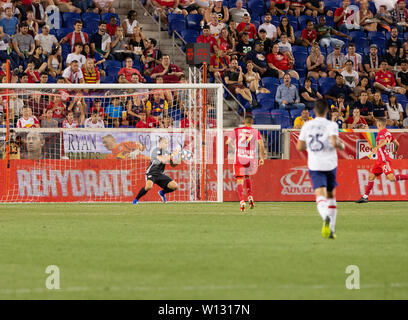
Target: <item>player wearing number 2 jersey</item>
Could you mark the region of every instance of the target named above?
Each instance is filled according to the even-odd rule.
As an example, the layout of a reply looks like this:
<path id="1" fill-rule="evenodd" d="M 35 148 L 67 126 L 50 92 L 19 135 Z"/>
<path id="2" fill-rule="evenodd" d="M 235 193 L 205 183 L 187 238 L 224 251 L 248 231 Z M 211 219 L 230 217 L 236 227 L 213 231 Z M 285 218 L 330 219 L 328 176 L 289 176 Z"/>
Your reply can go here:
<path id="1" fill-rule="evenodd" d="M 336 177 L 337 167 L 337 153 L 336 149 L 344 149 L 344 145 L 338 138 L 338 125 L 334 122 L 327 120 L 326 117 L 328 110 L 327 102 L 323 100 L 318 100 L 315 104 L 314 111 L 316 115 L 315 119 L 305 123 L 301 130 L 298 142 L 296 147 L 298 151 L 302 151 L 307 150 L 308 156 L 308 165 L 310 177 L 312 181 L 315 192 L 316 198 L 317 209 L 323 220 L 322 237 L 335 239 L 335 226 L 337 213 L 337 209 L 335 197 L 335 188 L 337 185 Z"/>
<path id="2" fill-rule="evenodd" d="M 393 181 L 408 180 L 408 175 L 402 175 L 402 174 L 395 176 L 393 170 L 391 166 L 391 159 L 390 155 L 391 151 L 395 156 L 399 147 L 399 143 L 386 128 L 386 118 L 377 118 L 377 127 L 379 130 L 376 140 L 376 145 L 373 149 L 371 153 L 376 154 L 377 158 L 376 162 L 372 169 L 368 179 L 368 183 L 365 188 L 365 193 L 360 199 L 355 202 L 360 203 L 368 203 L 368 197 L 374 185 L 375 179 L 383 173 L 385 174 L 388 180 Z M 394 151 L 391 150 L 391 144 L 395 145 L 394 146 Z"/>
<path id="3" fill-rule="evenodd" d="M 257 146 L 259 145 L 260 150 L 259 165 L 263 165 L 264 161 L 264 145 L 260 134 L 258 130 L 252 127 L 253 122 L 253 118 L 251 115 L 247 115 L 244 120 L 244 127 L 235 128 L 231 136 L 227 140 L 226 144 L 230 146 L 235 151 L 234 164 L 234 174 L 237 181 L 237 191 L 240 202 L 240 210 L 245 212 L 245 206 L 244 193 L 243 186 L 245 181 L 245 187 L 246 187 L 249 205 L 251 209 L 254 208 L 254 204 L 252 188 L 252 184 L 250 176 L 256 173 L 258 166 Z"/>

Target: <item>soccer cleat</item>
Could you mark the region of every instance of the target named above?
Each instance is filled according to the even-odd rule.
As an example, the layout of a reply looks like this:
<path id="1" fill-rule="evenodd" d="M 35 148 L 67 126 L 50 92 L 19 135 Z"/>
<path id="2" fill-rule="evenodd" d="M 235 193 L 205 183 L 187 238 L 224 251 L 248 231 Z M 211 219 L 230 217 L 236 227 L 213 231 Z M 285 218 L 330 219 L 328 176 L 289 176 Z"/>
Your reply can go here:
<path id="1" fill-rule="evenodd" d="M 254 201 L 252 197 L 248 197 L 249 208 L 252 209 L 253 209 L 255 205 L 254 206 Z"/>
<path id="2" fill-rule="evenodd" d="M 335 233 L 332 231 L 331 230 L 329 237 L 329 239 L 331 239 L 335 240 L 337 238 Z"/>
<path id="3" fill-rule="evenodd" d="M 331 232 L 330 227 L 330 217 L 326 217 L 325 221 L 323 222 L 322 233 L 323 238 L 329 238 Z"/>
<path id="4" fill-rule="evenodd" d="M 245 201 L 241 201 L 240 204 L 240 208 L 241 212 L 244 212 L 245 210 Z"/>
<path id="5" fill-rule="evenodd" d="M 135 198 L 133 201 L 133 204 L 136 205 L 138 204 L 139 200 Z"/>
<path id="6" fill-rule="evenodd" d="M 166 200 L 165 193 L 164 195 L 162 190 L 161 189 L 158 193 L 161 198 L 161 199 L 163 203 L 167 203 L 167 198 Z"/>
<path id="7" fill-rule="evenodd" d="M 357 203 L 368 203 L 368 198 L 361 197 L 360 199 L 355 202 Z"/>

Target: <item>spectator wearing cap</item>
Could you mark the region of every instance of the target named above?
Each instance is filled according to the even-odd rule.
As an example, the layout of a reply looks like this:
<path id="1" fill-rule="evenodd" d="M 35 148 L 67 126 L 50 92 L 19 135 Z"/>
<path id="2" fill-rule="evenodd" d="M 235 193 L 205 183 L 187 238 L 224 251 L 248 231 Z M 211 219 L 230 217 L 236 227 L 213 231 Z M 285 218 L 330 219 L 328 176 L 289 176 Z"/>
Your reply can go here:
<path id="1" fill-rule="evenodd" d="M 10 36 L 12 36 L 16 34 L 19 21 L 13 14 L 12 8 L 10 7 L 6 7 L 5 10 L 5 17 L 0 20 L 0 37 L 2 37 L 4 32 Z"/>
<path id="2" fill-rule="evenodd" d="M 349 86 L 345 85 L 343 76 L 341 74 L 337 74 L 335 78 L 336 82 L 329 90 L 325 96 L 326 99 L 331 99 L 329 100 L 335 101 L 340 94 L 343 94 L 345 98 L 345 102 L 348 103 L 352 101 L 352 100 L 356 101 L 357 100 L 353 93 L 352 92 Z"/>
<path id="3" fill-rule="evenodd" d="M 241 38 L 243 33 L 246 32 L 249 34 L 249 39 L 254 39 L 257 33 L 257 31 L 255 25 L 252 23 L 250 23 L 251 19 L 252 18 L 248 15 L 250 14 L 244 14 L 243 19 L 242 17 L 242 22 L 238 24 L 237 29 L 237 30 L 239 34 L 239 38 Z"/>
<path id="4" fill-rule="evenodd" d="M 239 59 L 243 59 L 254 47 L 254 41 L 249 39 L 249 34 L 245 32 L 244 32 L 241 38 L 241 39 L 236 46 L 236 52 L 238 56 Z"/>
<path id="5" fill-rule="evenodd" d="M 210 15 L 214 13 L 216 14 L 220 23 L 227 23 L 229 20 L 229 13 L 228 8 L 227 6 L 223 6 L 223 0 L 215 0 L 213 1 L 212 1 L 208 9 L 206 10 L 205 15 L 205 19 L 208 23 L 210 20 Z"/>
<path id="6" fill-rule="evenodd" d="M 408 61 L 406 60 L 402 60 L 401 63 L 401 71 L 398 72 L 396 80 L 399 87 L 401 87 L 408 91 Z"/>
<path id="7" fill-rule="evenodd" d="M 374 88 L 383 92 L 389 93 L 394 92 L 401 94 L 405 94 L 406 90 L 404 88 L 396 86 L 396 81 L 393 72 L 389 71 L 388 64 L 386 60 L 382 60 L 380 64 L 380 70 L 376 72 L 375 77 L 375 81 L 373 85 Z"/>
<path id="8" fill-rule="evenodd" d="M 37 46 L 41 46 L 43 49 L 43 54 L 47 56 L 52 52 L 52 47 L 58 44 L 58 40 L 55 36 L 50 34 L 50 30 L 49 26 L 45 24 L 45 25 L 42 26 L 42 33 L 37 34 L 34 39 L 35 41 L 35 45 Z"/>
<path id="9" fill-rule="evenodd" d="M 226 26 L 225 24 L 220 22 L 216 13 L 211 13 L 210 18 L 209 26 L 211 35 L 218 39 L 222 29 Z"/>
<path id="10" fill-rule="evenodd" d="M 140 61 L 142 62 L 143 66 L 143 74 L 147 76 L 149 76 L 151 72 L 157 65 L 161 63 L 162 53 L 159 49 L 156 48 L 157 41 L 153 38 L 149 38 L 146 42 L 146 48 L 144 51 Z"/>
<path id="11" fill-rule="evenodd" d="M 229 13 L 231 20 L 235 22 L 237 24 L 241 22 L 244 15 L 244 14 L 248 14 L 249 16 L 249 12 L 244 8 L 243 7 L 243 1 L 241 0 L 237 0 L 235 4 L 235 7 L 233 7 L 229 9 Z"/>
<path id="12" fill-rule="evenodd" d="M 346 129 L 347 126 L 346 125 L 344 122 L 344 119 L 338 109 L 339 108 L 333 107 L 331 110 L 331 121 L 335 122 L 338 126 L 339 129 Z"/>
<path id="13" fill-rule="evenodd" d="M 211 53 L 213 53 L 218 49 L 217 44 L 217 39 L 213 36 L 212 36 L 210 32 L 210 28 L 208 25 L 204 25 L 202 29 L 202 34 L 197 37 L 196 42 L 199 43 L 209 43 L 210 45 L 210 49 Z"/>
<path id="14" fill-rule="evenodd" d="M 254 50 L 249 51 L 244 58 L 245 62 L 252 61 L 254 66 L 254 70 L 260 73 L 261 77 L 271 77 L 280 78 L 283 76 L 283 72 L 279 71 L 275 66 L 275 68 L 271 68 L 267 61 L 266 54 L 264 51 L 264 46 L 261 41 L 257 40 L 255 44 Z"/>
<path id="15" fill-rule="evenodd" d="M 350 36 L 338 31 L 331 27 L 327 25 L 326 24 L 326 18 L 323 16 L 319 16 L 318 21 L 318 23 L 316 27 L 317 37 L 317 41 L 319 41 L 319 45 L 323 47 L 326 47 L 339 45 L 340 47 L 344 47 L 344 42 L 341 40 L 336 38 L 332 38 L 332 35 L 335 35 L 341 37 L 347 38 L 349 40 L 353 40 Z"/>
<path id="16" fill-rule="evenodd" d="M 375 76 L 375 73 L 379 71 L 380 61 L 380 59 L 378 55 L 378 48 L 376 44 L 371 44 L 370 46 L 370 50 L 369 54 L 366 55 L 363 60 L 364 67 L 368 75 L 371 80 L 374 80 Z"/>
<path id="17" fill-rule="evenodd" d="M 267 37 L 267 34 L 265 30 L 264 29 L 260 29 L 258 33 L 258 41 L 261 41 L 264 45 L 264 51 L 267 53 L 271 52 L 272 47 L 273 45 L 273 41 Z"/>
<path id="18" fill-rule="evenodd" d="M 388 70 L 393 71 L 398 71 L 399 69 L 400 62 L 401 60 L 399 55 L 397 46 L 395 43 L 391 43 L 391 45 L 383 57 L 383 59 L 387 61 L 388 65 Z"/>
<path id="19" fill-rule="evenodd" d="M 264 17 L 264 23 L 260 25 L 258 29 L 258 32 L 259 34 L 260 30 L 265 30 L 266 32 L 266 37 L 272 41 L 272 42 L 276 41 L 277 37 L 277 30 L 276 26 L 271 23 L 272 19 L 271 13 L 267 12 Z"/>
<path id="20" fill-rule="evenodd" d="M 297 87 L 291 83 L 291 77 L 289 74 L 285 74 L 283 80 L 284 78 L 284 83 L 278 86 L 276 93 L 275 100 L 279 105 L 279 109 L 302 109 L 306 106 L 302 103 L 300 103 L 300 98 Z"/>
<path id="21" fill-rule="evenodd" d="M 341 74 L 345 67 L 344 65 L 345 61 L 344 55 L 341 51 L 341 45 L 337 44 L 334 48 L 333 52 L 328 55 L 326 60 L 328 73 L 329 77 L 335 78 L 337 74 Z"/>
<path id="22" fill-rule="evenodd" d="M 65 43 L 69 43 L 71 48 L 71 51 L 74 51 L 74 47 L 76 43 L 81 43 L 84 45 L 87 43 L 89 43 L 89 39 L 88 34 L 82 31 L 83 25 L 82 21 L 77 19 L 74 23 L 74 31 L 68 34 L 68 35 L 61 39 L 60 43 L 62 44 Z"/>
<path id="23" fill-rule="evenodd" d="M 307 108 L 303 108 L 300 116 L 297 117 L 294 121 L 294 129 L 301 129 L 306 122 L 314 119 L 311 117 L 310 116 L 309 111 Z"/>

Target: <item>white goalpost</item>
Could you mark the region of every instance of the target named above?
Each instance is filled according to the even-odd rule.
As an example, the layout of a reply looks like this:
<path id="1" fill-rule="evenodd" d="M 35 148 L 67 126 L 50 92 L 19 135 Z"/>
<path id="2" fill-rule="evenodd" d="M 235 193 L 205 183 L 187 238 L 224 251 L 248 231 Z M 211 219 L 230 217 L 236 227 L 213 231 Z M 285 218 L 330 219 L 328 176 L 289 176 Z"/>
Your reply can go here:
<path id="1" fill-rule="evenodd" d="M 203 202 L 223 202 L 224 135 L 223 130 L 223 88 L 221 84 L 22 84 L 2 83 L 0 87 L 2 106 L 4 110 L 3 123 L 0 129 L 0 202 L 131 202 L 145 182 L 145 173 L 149 164 L 152 150 L 158 146 L 159 139 L 165 137 L 168 141 L 168 152 L 177 151 L 177 167 L 166 166 L 165 172 L 179 184 L 178 190 L 168 195 L 168 201 Z M 161 201 L 153 189 L 141 200 L 148 201 Z"/>

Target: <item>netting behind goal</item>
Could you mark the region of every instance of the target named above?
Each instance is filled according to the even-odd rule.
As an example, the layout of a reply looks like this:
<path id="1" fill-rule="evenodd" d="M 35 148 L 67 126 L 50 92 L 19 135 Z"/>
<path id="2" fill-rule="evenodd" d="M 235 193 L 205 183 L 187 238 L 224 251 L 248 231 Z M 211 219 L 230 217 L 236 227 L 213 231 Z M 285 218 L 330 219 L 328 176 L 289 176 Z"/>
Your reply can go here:
<path id="1" fill-rule="evenodd" d="M 130 202 L 145 183 L 145 176 L 153 150 L 159 146 L 159 141 L 164 138 L 168 141 L 168 152 L 174 155 L 175 168 L 167 164 L 165 173 L 178 182 L 178 190 L 168 195 L 168 201 L 222 201 L 222 162 L 223 158 L 222 109 L 222 88 L 218 85 L 163 85 L 96 85 L 92 88 L 88 85 L 49 85 L 43 86 L 1 84 L 4 126 L 0 130 L 1 175 L 0 202 Z M 156 185 L 142 200 L 147 201 L 161 201 L 157 193 L 159 189 Z"/>

